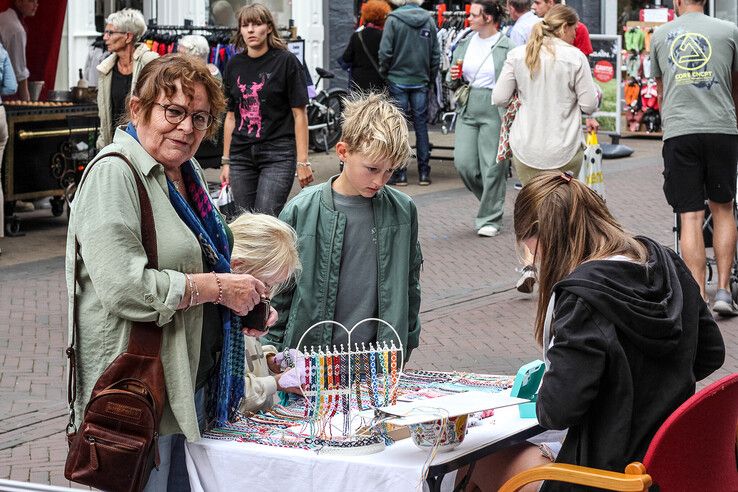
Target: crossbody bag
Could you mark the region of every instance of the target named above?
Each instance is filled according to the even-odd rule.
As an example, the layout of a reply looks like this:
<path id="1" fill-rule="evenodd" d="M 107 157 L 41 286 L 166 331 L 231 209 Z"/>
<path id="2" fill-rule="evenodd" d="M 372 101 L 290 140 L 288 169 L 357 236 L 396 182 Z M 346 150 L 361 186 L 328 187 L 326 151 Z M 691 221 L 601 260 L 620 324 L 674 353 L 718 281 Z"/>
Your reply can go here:
<path id="1" fill-rule="evenodd" d="M 66 351 L 69 361 L 68 386 L 68 399 L 70 419 L 67 429 L 69 448 L 64 474 L 68 480 L 108 491 L 140 491 L 145 487 L 152 469 L 159 466 L 158 443 L 158 432 L 166 396 L 164 377 L 160 354 L 163 330 L 153 322 L 133 322 L 127 349 L 115 358 L 100 376 L 93 389 L 80 428 L 76 429 L 74 405 L 77 394 L 77 366 L 79 359 L 77 344 L 79 337 L 77 293 L 79 244 L 75 236 L 73 304 L 73 324 L 70 344 Z M 141 235 L 148 262 L 147 268 L 158 268 L 157 244 L 152 207 L 146 190 L 140 177 L 127 157 L 119 153 L 110 153 L 100 157 L 118 157 L 128 165 L 135 178 L 141 210 Z"/>
<path id="2" fill-rule="evenodd" d="M 381 72 L 379 67 L 374 59 L 370 53 L 363 39 L 362 35 L 364 30 L 362 29 L 358 31 L 357 36 L 364 52 L 367 57 L 375 70 L 382 80 L 386 80 L 386 78 Z"/>

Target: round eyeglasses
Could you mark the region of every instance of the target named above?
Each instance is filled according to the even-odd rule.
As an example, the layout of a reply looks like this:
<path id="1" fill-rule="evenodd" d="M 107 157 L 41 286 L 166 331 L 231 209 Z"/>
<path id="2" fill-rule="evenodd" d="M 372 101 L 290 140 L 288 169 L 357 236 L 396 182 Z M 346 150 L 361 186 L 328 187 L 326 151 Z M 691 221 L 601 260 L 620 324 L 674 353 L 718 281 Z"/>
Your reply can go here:
<path id="1" fill-rule="evenodd" d="M 188 113 L 185 108 L 177 105 L 156 103 L 156 104 L 164 109 L 164 114 L 165 118 L 170 124 L 177 125 L 184 121 L 189 116 L 191 116 L 194 128 L 201 131 L 207 130 L 214 123 L 214 116 L 205 111 L 199 111 Z"/>

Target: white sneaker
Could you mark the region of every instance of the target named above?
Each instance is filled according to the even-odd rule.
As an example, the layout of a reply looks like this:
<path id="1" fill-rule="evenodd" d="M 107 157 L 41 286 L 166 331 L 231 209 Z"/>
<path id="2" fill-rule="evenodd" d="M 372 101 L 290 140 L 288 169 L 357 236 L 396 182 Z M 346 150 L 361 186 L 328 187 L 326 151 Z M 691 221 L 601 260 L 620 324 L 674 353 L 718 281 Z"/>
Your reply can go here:
<path id="1" fill-rule="evenodd" d="M 519 292 L 524 293 L 532 293 L 536 280 L 536 272 L 535 267 L 531 266 L 526 266 L 523 270 L 522 274 L 520 278 L 516 284 L 516 288 Z"/>
<path id="2" fill-rule="evenodd" d="M 491 225 L 487 225 L 480 228 L 477 232 L 478 236 L 483 237 L 493 237 L 497 236 L 500 232 L 497 228 Z"/>

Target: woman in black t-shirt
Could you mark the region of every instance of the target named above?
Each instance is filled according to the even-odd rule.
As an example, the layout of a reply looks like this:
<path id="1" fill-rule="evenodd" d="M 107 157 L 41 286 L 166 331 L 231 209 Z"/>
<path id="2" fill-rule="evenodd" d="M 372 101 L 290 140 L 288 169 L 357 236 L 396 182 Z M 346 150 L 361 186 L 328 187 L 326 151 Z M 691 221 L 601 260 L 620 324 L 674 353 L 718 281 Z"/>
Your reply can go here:
<path id="1" fill-rule="evenodd" d="M 363 4 L 361 11 L 364 25 L 353 33 L 341 58 L 342 63 L 351 67 L 351 90 L 382 92 L 386 89 L 385 79 L 379 72 L 378 52 L 382 34 L 382 29 L 386 18 L 390 11 L 389 5 L 383 0 L 370 0 Z"/>
<path id="2" fill-rule="evenodd" d="M 228 62 L 223 77 L 228 104 L 224 128 L 224 153 L 221 170 L 221 182 L 231 184 L 235 202 L 243 209 L 278 215 L 287 200 L 296 170 L 300 185 L 304 187 L 313 181 L 312 170 L 308 161 L 308 128 L 306 106 L 308 102 L 307 87 L 300 62 L 287 48 L 278 35 L 271 12 L 262 4 L 253 4 L 241 8 L 237 15 L 240 29 L 235 48 L 244 50 Z"/>

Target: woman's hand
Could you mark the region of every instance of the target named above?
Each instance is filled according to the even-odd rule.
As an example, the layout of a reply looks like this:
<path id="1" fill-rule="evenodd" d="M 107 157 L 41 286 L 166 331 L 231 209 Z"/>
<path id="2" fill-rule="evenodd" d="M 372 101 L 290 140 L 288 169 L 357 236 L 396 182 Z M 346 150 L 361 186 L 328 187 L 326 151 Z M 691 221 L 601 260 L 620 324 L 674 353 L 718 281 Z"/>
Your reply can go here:
<path id="1" fill-rule="evenodd" d="M 222 284 L 222 291 L 223 299 L 221 303 L 232 310 L 239 316 L 243 316 L 253 309 L 255 305 L 261 301 L 262 297 L 268 296 L 269 292 L 267 288 L 261 281 L 250 275 L 244 274 L 218 274 Z"/>
<path id="2" fill-rule="evenodd" d="M 311 166 L 305 166 L 297 165 L 297 175 L 301 189 L 313 182 L 314 180 L 313 172 Z"/>
<path id="3" fill-rule="evenodd" d="M 599 122 L 596 119 L 592 118 L 586 118 L 586 122 L 585 120 L 587 131 L 588 133 L 592 132 L 596 132 L 595 133 L 599 130 L 600 126 Z"/>
<path id="4" fill-rule="evenodd" d="M 450 76 L 451 80 L 456 80 L 460 79 L 462 74 L 462 70 L 460 66 L 457 64 L 453 64 L 450 68 Z"/>
<path id="5" fill-rule="evenodd" d="M 268 330 L 264 331 L 260 331 L 255 329 L 247 328 L 242 328 L 242 333 L 247 336 L 249 336 L 253 338 L 259 338 L 268 334 Z"/>
<path id="6" fill-rule="evenodd" d="M 270 306 L 270 314 L 267 321 L 266 326 L 267 328 L 273 326 L 278 320 L 278 314 L 275 308 Z"/>
<path id="7" fill-rule="evenodd" d="M 220 181 L 222 185 L 229 185 L 230 183 L 229 175 L 230 173 L 230 165 L 228 164 L 221 164 L 220 177 Z"/>

